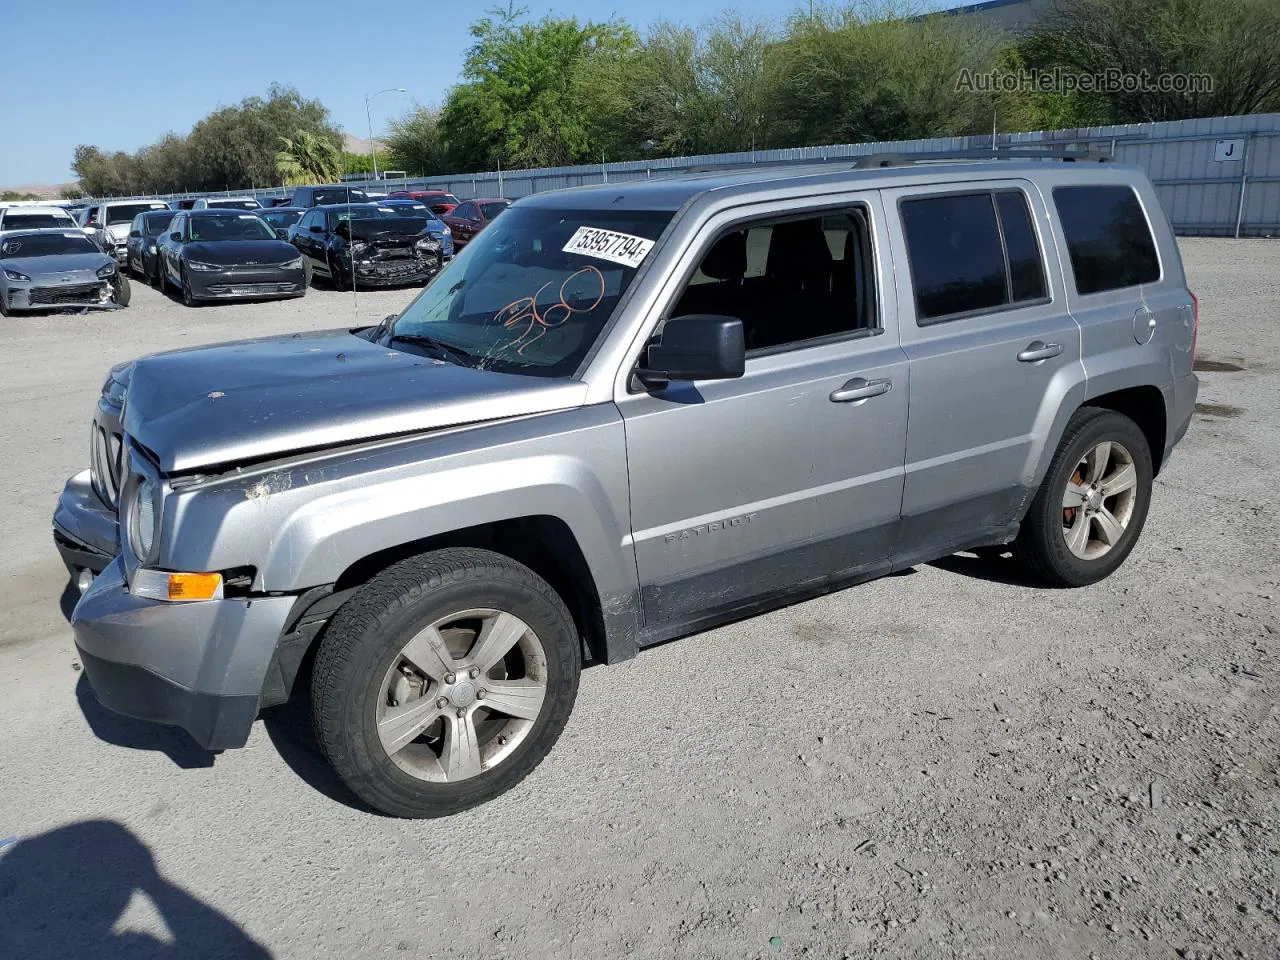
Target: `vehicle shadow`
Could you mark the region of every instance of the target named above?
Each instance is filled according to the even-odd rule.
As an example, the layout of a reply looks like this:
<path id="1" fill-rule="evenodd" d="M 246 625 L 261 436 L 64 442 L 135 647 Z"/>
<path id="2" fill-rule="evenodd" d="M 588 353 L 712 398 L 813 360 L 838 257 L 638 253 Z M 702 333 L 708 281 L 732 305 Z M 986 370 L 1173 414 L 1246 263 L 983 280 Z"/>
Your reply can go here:
<path id="1" fill-rule="evenodd" d="M 929 565 L 941 570 L 989 582 L 1029 588 L 1037 586 L 1016 561 L 1007 547 L 991 547 L 973 551 L 965 551 L 934 560 Z"/>
<path id="2" fill-rule="evenodd" d="M 94 735 L 106 743 L 131 749 L 163 752 L 176 765 L 184 770 L 213 767 L 217 753 L 203 749 L 179 728 L 138 720 L 110 711 L 98 702 L 86 677 L 82 674 L 76 686 L 76 698 L 82 713 Z"/>
<path id="3" fill-rule="evenodd" d="M 283 704 L 263 710 L 261 715 L 268 737 L 287 766 L 307 784 L 331 800 L 364 813 L 378 814 L 355 796 L 336 776 L 322 754 L 313 732 L 310 693 L 312 656 L 307 657 L 297 677 L 290 700 Z"/>
<path id="4" fill-rule="evenodd" d="M 95 957 L 99 960 L 160 960 L 164 958 L 244 958 L 270 960 L 271 954 L 222 913 L 166 879 L 158 871 L 150 850 L 123 825 L 105 819 L 72 824 L 0 846 L 0 956 L 30 960 L 41 958 Z M 167 939 L 135 929 L 115 930 L 133 899 L 142 893 L 169 931 Z"/>
<path id="5" fill-rule="evenodd" d="M 66 621 L 70 624 L 74 609 L 80 598 L 81 594 L 74 581 L 69 577 L 59 598 L 59 608 Z"/>

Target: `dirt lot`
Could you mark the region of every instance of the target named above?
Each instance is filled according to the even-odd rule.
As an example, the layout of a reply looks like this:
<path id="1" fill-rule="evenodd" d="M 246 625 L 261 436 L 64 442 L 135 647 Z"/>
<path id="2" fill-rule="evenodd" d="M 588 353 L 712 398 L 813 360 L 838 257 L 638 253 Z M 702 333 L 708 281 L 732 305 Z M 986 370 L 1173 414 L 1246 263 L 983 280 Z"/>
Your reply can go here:
<path id="1" fill-rule="evenodd" d="M 108 365 L 148 351 L 223 339 L 353 323 L 351 297 L 315 290 L 302 301 L 188 310 L 143 288 L 124 312 L 0 321 L 1 486 L 10 502 L 0 524 L 0 956 L 677 957 L 1274 957 L 1280 954 L 1280 748 L 1276 708 L 1280 578 L 1280 243 L 1189 240 L 1182 248 L 1202 309 L 1202 405 L 1189 436 L 1159 479 L 1147 531 L 1131 560 L 1108 582 L 1081 591 L 1043 591 L 1020 584 L 1005 565 L 962 556 L 662 647 L 618 668 L 588 670 L 570 727 L 548 760 L 515 792 L 448 822 L 395 822 L 354 809 L 320 764 L 296 715 L 279 711 L 257 727 L 247 749 L 210 757 L 174 733 L 105 714 L 83 687 L 60 603 L 66 580 L 49 537 L 49 518 L 64 477 L 86 466 L 88 417 Z M 358 315 L 372 321 L 403 304 L 410 292 L 361 296 Z"/>

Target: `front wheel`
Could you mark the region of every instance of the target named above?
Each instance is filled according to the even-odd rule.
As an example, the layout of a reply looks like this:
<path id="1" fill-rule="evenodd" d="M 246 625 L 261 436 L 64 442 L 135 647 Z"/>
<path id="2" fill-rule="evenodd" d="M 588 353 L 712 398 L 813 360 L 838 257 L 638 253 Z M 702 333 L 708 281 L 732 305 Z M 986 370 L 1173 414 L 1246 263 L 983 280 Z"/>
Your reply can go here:
<path id="1" fill-rule="evenodd" d="M 364 802 L 387 815 L 417 818 L 447 816 L 494 798 L 518 784 L 546 756 L 564 728 L 576 697 L 581 667 L 580 639 L 573 620 L 557 593 L 532 570 L 504 556 L 484 550 L 450 548 L 403 560 L 374 577 L 338 611 L 319 645 L 312 682 L 313 718 L 317 740 L 338 777 Z"/>
<path id="2" fill-rule="evenodd" d="M 183 304 L 188 307 L 195 307 L 199 305 L 199 301 L 195 298 L 188 276 L 184 267 L 180 273 L 180 280 L 182 300 Z"/>
<path id="3" fill-rule="evenodd" d="M 118 273 L 113 285 L 112 300 L 121 307 L 127 307 L 131 300 L 131 283 L 128 277 L 122 273 Z"/>
<path id="4" fill-rule="evenodd" d="M 1123 563 L 1138 539 L 1148 513 L 1153 480 L 1152 458 L 1146 436 L 1132 419 L 1110 410 L 1086 407 L 1073 414 L 1043 482 L 1027 514 L 1014 547 L 1015 554 L 1033 575 L 1053 586 L 1086 586 L 1110 575 Z"/>

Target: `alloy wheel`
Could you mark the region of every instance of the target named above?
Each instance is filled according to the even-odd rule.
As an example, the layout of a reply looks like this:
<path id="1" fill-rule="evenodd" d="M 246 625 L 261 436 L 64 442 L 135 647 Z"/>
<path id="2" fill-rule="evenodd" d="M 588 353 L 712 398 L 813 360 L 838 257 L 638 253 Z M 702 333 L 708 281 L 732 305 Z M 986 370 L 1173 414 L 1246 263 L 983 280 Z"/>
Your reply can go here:
<path id="1" fill-rule="evenodd" d="M 1062 532 L 1068 548 L 1078 559 L 1095 560 L 1109 553 L 1121 540 L 1134 513 L 1138 478 L 1132 454 L 1123 444 L 1115 441 L 1101 441 L 1086 452 L 1067 481 L 1062 500 Z"/>

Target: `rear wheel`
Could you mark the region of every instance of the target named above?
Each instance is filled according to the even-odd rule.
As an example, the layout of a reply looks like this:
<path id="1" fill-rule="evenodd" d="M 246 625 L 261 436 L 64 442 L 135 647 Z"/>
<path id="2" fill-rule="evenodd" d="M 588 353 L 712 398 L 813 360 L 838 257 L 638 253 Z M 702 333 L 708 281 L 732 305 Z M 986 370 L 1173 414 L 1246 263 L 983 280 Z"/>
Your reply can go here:
<path id="1" fill-rule="evenodd" d="M 1145 435 L 1131 419 L 1108 409 L 1084 407 L 1073 415 L 1040 489 L 1027 514 L 1015 544 L 1015 554 L 1037 578 L 1056 586 L 1084 586 L 1109 576 L 1124 562 L 1140 535 L 1150 504 L 1153 475 L 1151 454 Z"/>
<path id="2" fill-rule="evenodd" d="M 485 550 L 451 548 L 404 560 L 376 576 L 342 607 L 331 622 L 317 652 L 312 683 L 313 715 L 317 740 L 337 775 L 360 799 L 381 812 L 400 817 L 433 817 L 453 814 L 493 798 L 515 786 L 536 767 L 558 739 L 575 701 L 581 665 L 580 640 L 573 620 L 557 593 L 530 569 L 503 556 Z"/>

